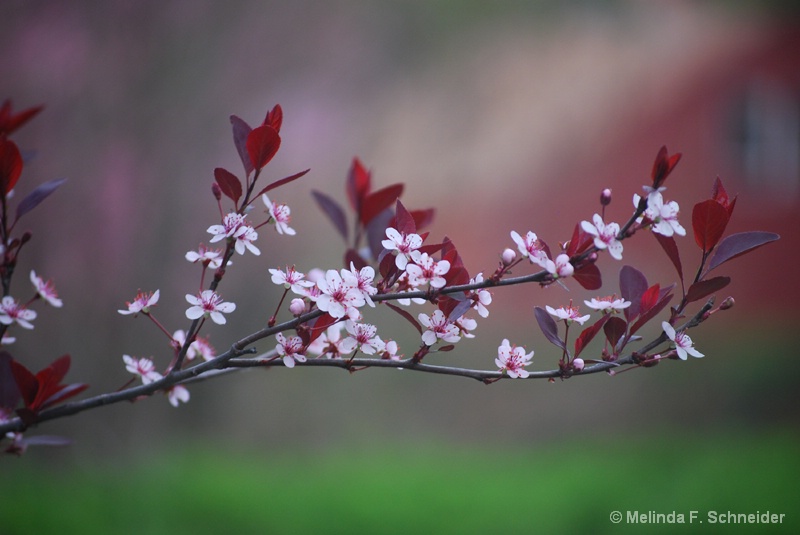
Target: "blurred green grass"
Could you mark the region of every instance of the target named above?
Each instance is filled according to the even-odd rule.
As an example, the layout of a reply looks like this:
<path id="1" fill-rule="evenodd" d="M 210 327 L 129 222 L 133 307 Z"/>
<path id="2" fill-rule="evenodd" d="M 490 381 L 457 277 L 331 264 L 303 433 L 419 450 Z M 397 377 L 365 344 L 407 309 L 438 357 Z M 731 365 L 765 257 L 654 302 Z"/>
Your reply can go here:
<path id="1" fill-rule="evenodd" d="M 33 457 L 0 459 L 0 477 L 4 490 L 0 505 L 0 531 L 3 535 L 93 533 L 138 534 L 229 533 L 654 533 L 798 533 L 799 435 L 794 431 L 772 431 L 761 435 L 731 432 L 712 433 L 702 437 L 670 435 L 630 438 L 622 436 L 571 441 L 530 448 L 497 446 L 494 450 L 439 444 L 399 449 L 395 446 L 358 451 L 329 450 L 324 452 L 274 451 L 260 455 L 198 450 L 139 459 L 124 466 L 96 465 L 66 468 L 38 462 Z M 703 524 L 611 524 L 609 514 L 614 510 L 667 513 L 698 511 Z M 770 512 L 787 514 L 782 525 L 710 525 L 705 514 L 712 511 L 741 513 Z"/>

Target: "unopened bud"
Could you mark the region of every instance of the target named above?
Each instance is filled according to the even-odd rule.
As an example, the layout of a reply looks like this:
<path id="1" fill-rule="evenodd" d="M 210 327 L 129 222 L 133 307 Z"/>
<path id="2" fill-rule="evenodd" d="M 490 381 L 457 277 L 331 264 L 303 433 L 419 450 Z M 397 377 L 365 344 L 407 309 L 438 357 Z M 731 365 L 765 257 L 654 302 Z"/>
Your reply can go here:
<path id="1" fill-rule="evenodd" d="M 606 206 L 610 204 L 611 200 L 611 189 L 607 188 L 601 192 L 600 201 L 601 205 Z"/>
<path id="2" fill-rule="evenodd" d="M 722 303 L 719 308 L 721 310 L 727 310 L 731 308 L 735 305 L 734 297 L 728 296 Z"/>
<path id="3" fill-rule="evenodd" d="M 516 258 L 516 253 L 513 249 L 507 248 L 502 252 L 501 258 L 504 266 L 509 266 Z"/>
<path id="4" fill-rule="evenodd" d="M 579 358 L 575 358 L 574 360 L 573 358 L 572 364 L 574 371 L 579 372 L 583 370 L 585 366 L 585 363 L 583 359 Z"/>
<path id="5" fill-rule="evenodd" d="M 296 298 L 291 301 L 289 308 L 290 311 L 293 315 L 298 316 L 302 314 L 306 309 L 306 305 L 302 298 Z"/>
<path id="6" fill-rule="evenodd" d="M 32 237 L 32 233 L 29 231 L 25 231 L 22 236 L 20 241 L 20 245 L 27 243 Z"/>
<path id="7" fill-rule="evenodd" d="M 214 196 L 217 201 L 220 201 L 221 199 L 222 194 L 221 189 L 217 183 L 216 182 L 212 184 L 212 192 Z"/>

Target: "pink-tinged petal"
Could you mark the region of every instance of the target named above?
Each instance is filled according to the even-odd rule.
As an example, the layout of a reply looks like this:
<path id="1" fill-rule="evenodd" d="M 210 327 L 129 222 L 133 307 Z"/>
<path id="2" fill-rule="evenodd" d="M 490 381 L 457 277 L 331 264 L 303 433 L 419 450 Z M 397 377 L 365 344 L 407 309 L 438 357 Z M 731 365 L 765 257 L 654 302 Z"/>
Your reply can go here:
<path id="1" fill-rule="evenodd" d="M 295 361 L 293 357 L 287 355 L 282 358 L 284 365 L 288 368 L 293 368 L 295 365 Z"/>
<path id="2" fill-rule="evenodd" d="M 422 340 L 427 346 L 431 346 L 435 344 L 437 339 L 437 338 L 436 334 L 432 331 L 429 330 L 424 332 L 422 336 Z"/>
<path id="3" fill-rule="evenodd" d="M 193 306 L 186 310 L 186 317 L 191 320 L 195 320 L 198 319 L 204 315 L 204 312 L 201 306 Z"/>

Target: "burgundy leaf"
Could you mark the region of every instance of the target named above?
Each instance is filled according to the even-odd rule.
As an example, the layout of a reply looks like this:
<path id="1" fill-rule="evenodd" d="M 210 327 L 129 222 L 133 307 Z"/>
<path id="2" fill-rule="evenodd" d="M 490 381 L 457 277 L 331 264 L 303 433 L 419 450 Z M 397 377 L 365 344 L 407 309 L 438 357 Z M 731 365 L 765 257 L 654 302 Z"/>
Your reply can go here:
<path id="1" fill-rule="evenodd" d="M 660 294 L 660 284 L 655 284 L 647 289 L 642 295 L 640 303 L 639 312 L 641 314 L 643 314 L 650 310 L 658 302 Z"/>
<path id="2" fill-rule="evenodd" d="M 582 266 L 574 272 L 573 277 L 581 286 L 588 290 L 598 290 L 602 285 L 602 277 L 599 269 L 593 262 Z"/>
<path id="3" fill-rule="evenodd" d="M 11 369 L 14 379 L 25 405 L 29 406 L 33 404 L 36 398 L 39 387 L 39 382 L 36 376 L 21 364 L 14 360 L 10 360 Z"/>
<path id="4" fill-rule="evenodd" d="M 356 213 L 360 213 L 363 199 L 368 195 L 371 189 L 371 175 L 356 156 L 353 160 L 348 176 L 346 188 L 347 194 L 352 208 Z"/>
<path id="5" fill-rule="evenodd" d="M 385 187 L 366 196 L 361 204 L 360 217 L 361 224 L 365 226 L 375 217 L 380 213 L 394 204 L 402 193 L 404 188 L 403 184 L 399 183 Z"/>
<path id="6" fill-rule="evenodd" d="M 275 155 L 280 147 L 281 139 L 277 131 L 272 127 L 268 125 L 262 125 L 252 130 L 247 136 L 246 145 L 247 151 L 254 169 L 258 170 L 264 167 Z"/>
<path id="7" fill-rule="evenodd" d="M 575 348 L 574 357 L 578 357 L 582 351 L 591 341 L 611 316 L 610 314 L 605 314 L 600 319 L 590 326 L 584 329 L 575 341 Z"/>
<path id="8" fill-rule="evenodd" d="M 630 306 L 623 311 L 627 321 L 631 321 L 639 315 L 641 299 L 643 294 L 648 288 L 647 280 L 641 272 L 631 266 L 626 265 L 621 268 L 619 285 L 621 294 L 624 299 L 631 302 Z"/>
<path id="9" fill-rule="evenodd" d="M 240 180 L 234 175 L 225 169 L 223 168 L 215 168 L 214 173 L 215 180 L 223 194 L 232 200 L 237 207 L 242 194 L 242 186 Z"/>
<path id="10" fill-rule="evenodd" d="M 580 223 L 576 223 L 572 236 L 567 246 L 566 254 L 571 257 L 579 254 L 585 251 L 593 245 L 593 237 L 582 229 Z"/>
<path id="11" fill-rule="evenodd" d="M 699 281 L 691 285 L 686 295 L 687 302 L 691 302 L 699 300 L 720 290 L 725 287 L 731 282 L 731 278 L 726 276 L 720 276 L 709 279 Z"/>
<path id="12" fill-rule="evenodd" d="M 420 334 L 424 333 L 422 327 L 419 323 L 416 318 L 407 311 L 391 303 L 387 302 L 385 304 L 391 309 L 400 315 L 413 325 Z"/>
<path id="13" fill-rule="evenodd" d="M 11 101 L 7 99 L 0 108 L 0 137 L 8 136 L 31 119 L 43 109 L 41 105 L 24 110 L 15 114 L 11 113 Z"/>
<path id="14" fill-rule="evenodd" d="M 723 205 L 712 199 L 698 203 L 694 206 L 692 214 L 692 223 L 695 240 L 698 246 L 706 253 L 710 252 L 716 245 L 722 236 L 729 220 L 729 215 L 727 210 Z"/>
<path id="15" fill-rule="evenodd" d="M 66 181 L 65 177 L 60 179 L 56 179 L 43 183 L 30 193 L 17 205 L 16 214 L 16 218 L 17 220 L 37 206 Z"/>
<path id="16" fill-rule="evenodd" d="M 297 173 L 279 180 L 273 182 L 269 184 L 260 191 L 258 193 L 255 197 L 258 197 L 278 187 L 282 186 L 299 178 L 303 176 L 308 173 L 310 169 L 305 170 Z"/>
<path id="17" fill-rule="evenodd" d="M 268 112 L 262 124 L 271 126 L 275 131 L 279 133 L 283 120 L 283 112 L 281 106 L 277 104 Z"/>
<path id="18" fill-rule="evenodd" d="M 721 241 L 709 263 L 708 272 L 727 261 L 749 252 L 768 243 L 778 240 L 780 236 L 772 232 L 756 231 L 744 232 L 730 235 Z"/>
<path id="19" fill-rule="evenodd" d="M 23 161 L 19 150 L 14 142 L 4 138 L 0 138 L 0 193 L 7 194 L 14 188 L 20 176 L 23 166 Z"/>
<path id="20" fill-rule="evenodd" d="M 534 311 L 537 322 L 540 328 L 547 339 L 556 346 L 566 350 L 566 347 L 564 341 L 560 339 L 556 323 L 548 312 L 544 309 L 537 306 Z"/>
<path id="21" fill-rule="evenodd" d="M 456 345 L 450 344 L 442 346 L 440 347 L 435 351 L 442 352 L 448 352 L 454 350 Z"/>
<path id="22" fill-rule="evenodd" d="M 677 164 L 681 157 L 681 153 L 676 153 L 669 157 L 666 146 L 662 146 L 657 155 L 652 172 L 653 188 L 657 188 L 661 186 L 671 172 Z"/>
<path id="23" fill-rule="evenodd" d="M 409 212 L 408 212 L 399 199 L 396 201 L 395 220 L 395 228 L 402 234 L 406 235 L 416 233 L 417 229 L 414 219 Z"/>
<path id="24" fill-rule="evenodd" d="M 717 177 L 712 187 L 712 198 L 725 207 L 728 212 L 729 218 L 731 217 L 736 203 L 736 196 L 731 200 L 719 177 Z"/>
<path id="25" fill-rule="evenodd" d="M 347 243 L 349 235 L 347 226 L 345 213 L 339 204 L 329 196 L 317 190 L 312 190 L 312 194 L 319 207 L 326 215 L 333 224 L 334 228 L 338 231 L 343 238 Z"/>
<path id="26" fill-rule="evenodd" d="M 87 389 L 90 385 L 83 383 L 73 383 L 62 387 L 45 399 L 44 399 L 39 408 L 43 409 L 62 402 L 71 397 L 77 395 Z"/>
<path id="27" fill-rule="evenodd" d="M 298 330 L 298 333 L 303 340 L 304 345 L 308 345 L 314 341 L 325 332 L 326 329 L 338 321 L 338 320 L 327 313 L 317 318 L 313 325 L 309 330 Z"/>
<path id="28" fill-rule="evenodd" d="M 245 176 L 249 176 L 254 170 L 246 145 L 247 139 L 252 129 L 247 123 L 240 118 L 234 115 L 230 117 L 231 124 L 232 124 L 234 143 L 244 167 L 245 172 Z"/>
<path id="29" fill-rule="evenodd" d="M 661 234 L 653 232 L 653 235 L 661 246 L 671 261 L 679 276 L 679 280 L 683 283 L 682 263 L 681 262 L 679 252 L 673 236 L 665 236 Z"/>
<path id="30" fill-rule="evenodd" d="M 435 209 L 431 208 L 430 209 L 418 210 L 412 210 L 410 213 L 415 223 L 416 228 L 419 229 L 425 228 L 431 224 L 434 218 L 435 213 Z"/>
<path id="31" fill-rule="evenodd" d="M 614 353 L 616 354 L 617 350 L 617 345 L 625 334 L 627 327 L 626 321 L 617 316 L 612 316 L 605 324 L 603 328 L 606 338 L 611 346 Z"/>
<path id="32" fill-rule="evenodd" d="M 651 307 L 646 310 L 642 310 L 639 318 L 632 326 L 629 333 L 632 335 L 640 329 L 644 325 L 664 309 L 673 297 L 672 291 L 674 284 L 665 289 L 661 289 L 657 300 Z"/>

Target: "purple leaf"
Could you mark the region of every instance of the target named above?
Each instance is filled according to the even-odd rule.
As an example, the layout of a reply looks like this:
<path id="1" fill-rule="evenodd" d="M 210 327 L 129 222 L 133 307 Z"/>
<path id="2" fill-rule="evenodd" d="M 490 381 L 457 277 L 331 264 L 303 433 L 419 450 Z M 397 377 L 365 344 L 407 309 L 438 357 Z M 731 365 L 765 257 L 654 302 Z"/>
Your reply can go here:
<path id="1" fill-rule="evenodd" d="M 448 321 L 453 322 L 457 320 L 472 308 L 473 304 L 472 300 L 465 299 L 463 294 L 459 292 L 451 295 L 458 303 L 452 309 L 447 317 Z M 462 297 L 459 301 L 458 297 Z"/>
<path id="2" fill-rule="evenodd" d="M 682 266 L 678 249 L 674 237 L 670 236 L 668 237 L 654 232 L 653 234 L 675 267 L 682 285 L 683 283 L 683 279 Z"/>
<path id="3" fill-rule="evenodd" d="M 385 231 L 389 223 L 394 216 L 392 208 L 388 208 L 372 219 L 366 227 L 367 241 L 369 247 L 373 258 L 377 258 L 383 250 L 382 240 L 386 239 Z"/>
<path id="4" fill-rule="evenodd" d="M 215 168 L 214 173 L 215 180 L 222 193 L 233 201 L 238 208 L 238 202 L 242 194 L 242 186 L 240 180 L 234 175 L 225 169 L 223 168 Z"/>
<path id="5" fill-rule="evenodd" d="M 18 205 L 16 211 L 16 220 L 17 220 L 37 206 L 68 179 L 62 178 L 60 179 L 56 179 L 43 183 L 25 197 Z"/>
<path id="6" fill-rule="evenodd" d="M 312 194 L 319 207 L 328 217 L 342 237 L 346 243 L 349 237 L 345 213 L 339 204 L 329 196 L 317 190 L 312 190 Z"/>
<path id="7" fill-rule="evenodd" d="M 273 182 L 269 184 L 260 191 L 258 193 L 255 197 L 258 197 L 276 188 L 286 184 L 295 180 L 303 176 L 308 173 L 311 169 L 308 169 L 284 178 Z"/>
<path id="8" fill-rule="evenodd" d="M 744 232 L 730 235 L 721 241 L 709 263 L 708 272 L 727 261 L 751 251 L 770 242 L 778 240 L 780 236 L 772 232 L 756 231 Z"/>
<path id="9" fill-rule="evenodd" d="M 617 345 L 625 334 L 627 326 L 626 321 L 619 317 L 613 315 L 605 324 L 603 328 L 607 339 L 616 355 L 617 350 Z"/>
<path id="10" fill-rule="evenodd" d="M 573 277 L 581 286 L 588 290 L 598 290 L 602 285 L 602 277 L 600 271 L 596 264 L 586 264 L 574 272 Z"/>
<path id="11" fill-rule="evenodd" d="M 233 130 L 234 143 L 241 160 L 244 166 L 245 176 L 249 176 L 254 170 L 246 145 L 247 138 L 252 129 L 245 121 L 234 115 L 233 114 L 230 118 Z"/>
<path id="12" fill-rule="evenodd" d="M 412 234 L 417 232 L 417 229 L 415 221 L 413 217 L 403 205 L 399 199 L 396 201 L 396 211 L 395 209 L 396 217 L 396 229 L 402 234 Z"/>
<path id="13" fill-rule="evenodd" d="M 630 321 L 639 314 L 641 299 L 643 294 L 648 288 L 646 277 L 638 270 L 625 264 L 620 271 L 620 280 L 619 284 L 622 297 L 626 300 L 631 302 L 631 306 L 625 309 L 624 313 L 626 320 Z"/>
<path id="14" fill-rule="evenodd" d="M 686 295 L 687 303 L 699 300 L 720 290 L 725 287 L 731 282 L 731 278 L 726 276 L 719 276 L 709 279 L 699 281 L 691 285 Z"/>
<path id="15" fill-rule="evenodd" d="M 544 309 L 537 306 L 534 310 L 535 316 L 538 324 L 543 333 L 548 340 L 555 345 L 565 350 L 566 348 L 564 341 L 560 339 L 556 323 L 548 312 Z"/>

